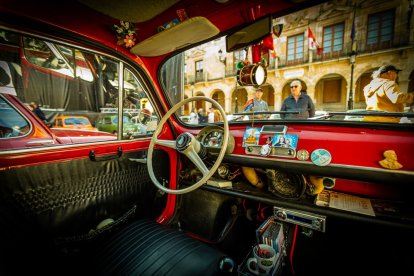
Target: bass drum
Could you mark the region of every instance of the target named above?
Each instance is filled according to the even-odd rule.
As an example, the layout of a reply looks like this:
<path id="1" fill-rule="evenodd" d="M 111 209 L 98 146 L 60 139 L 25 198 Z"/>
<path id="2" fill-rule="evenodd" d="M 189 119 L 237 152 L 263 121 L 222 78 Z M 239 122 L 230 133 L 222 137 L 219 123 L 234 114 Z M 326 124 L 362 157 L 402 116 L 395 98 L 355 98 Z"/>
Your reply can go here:
<path id="1" fill-rule="evenodd" d="M 265 83 L 267 78 L 267 71 L 265 67 L 260 63 L 256 64 L 250 65 L 245 66 L 237 72 L 237 83 L 242 86 L 259 86 Z"/>

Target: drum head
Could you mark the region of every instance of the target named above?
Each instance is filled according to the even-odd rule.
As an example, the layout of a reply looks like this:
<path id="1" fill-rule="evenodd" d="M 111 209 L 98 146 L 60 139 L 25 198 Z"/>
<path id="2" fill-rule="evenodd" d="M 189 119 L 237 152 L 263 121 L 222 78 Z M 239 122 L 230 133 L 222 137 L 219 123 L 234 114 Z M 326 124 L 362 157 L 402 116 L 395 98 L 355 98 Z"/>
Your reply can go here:
<path id="1" fill-rule="evenodd" d="M 265 68 L 260 64 L 259 64 L 255 72 L 254 77 L 254 83 L 259 86 L 265 83 L 267 74 L 266 73 Z"/>

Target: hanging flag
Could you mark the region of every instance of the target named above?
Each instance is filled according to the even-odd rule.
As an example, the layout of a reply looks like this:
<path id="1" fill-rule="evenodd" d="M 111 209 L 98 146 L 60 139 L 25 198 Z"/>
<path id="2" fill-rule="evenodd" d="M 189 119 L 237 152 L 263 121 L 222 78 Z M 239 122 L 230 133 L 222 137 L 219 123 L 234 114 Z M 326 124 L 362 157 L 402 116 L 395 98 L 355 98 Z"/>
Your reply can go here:
<path id="1" fill-rule="evenodd" d="M 317 49 L 317 43 L 316 39 L 311 30 L 309 26 L 308 28 L 308 33 L 309 45 L 309 49 L 313 50 Z"/>
<path id="2" fill-rule="evenodd" d="M 246 103 L 243 108 L 244 108 L 244 111 L 247 111 L 251 109 L 254 105 L 254 99 L 252 98 L 253 99 L 249 99 Z"/>
<path id="3" fill-rule="evenodd" d="M 260 62 L 261 56 L 261 43 L 258 43 L 251 46 L 252 56 L 252 63 L 255 64 L 259 62 Z"/>
<path id="4" fill-rule="evenodd" d="M 308 35 L 309 45 L 309 49 L 314 50 L 316 49 L 317 50 L 317 54 L 320 55 L 323 53 L 323 48 L 321 47 L 320 46 L 316 39 L 316 38 L 313 34 L 309 26 L 308 28 Z"/>
<path id="5" fill-rule="evenodd" d="M 322 55 L 323 53 L 323 47 L 321 47 L 317 46 L 317 55 Z"/>

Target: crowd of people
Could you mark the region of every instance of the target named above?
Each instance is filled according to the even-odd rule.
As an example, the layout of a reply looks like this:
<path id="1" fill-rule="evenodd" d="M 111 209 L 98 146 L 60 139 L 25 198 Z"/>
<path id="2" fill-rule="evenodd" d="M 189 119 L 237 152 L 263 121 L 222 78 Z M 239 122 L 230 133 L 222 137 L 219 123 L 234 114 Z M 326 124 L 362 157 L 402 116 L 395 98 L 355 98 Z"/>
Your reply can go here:
<path id="1" fill-rule="evenodd" d="M 376 111 L 397 112 L 404 112 L 404 108 L 406 104 L 413 104 L 414 100 L 414 93 L 409 93 L 401 91 L 397 82 L 398 74 L 402 70 L 392 65 L 385 65 L 382 66 L 372 74 L 372 81 L 364 87 L 364 94 L 367 107 L 366 110 Z M 284 113 L 280 113 L 281 119 L 291 119 L 295 118 L 300 119 L 305 119 L 315 117 L 315 106 L 311 98 L 307 94 L 306 89 L 304 89 L 303 84 L 300 80 L 295 80 L 290 83 L 290 90 L 291 94 L 283 101 L 280 111 Z M 400 117 L 370 116 L 365 116 L 363 121 L 400 122 Z M 262 110 L 261 107 L 265 103 L 260 103 L 258 110 Z"/>
<path id="2" fill-rule="evenodd" d="M 384 65 L 372 73 L 372 81 L 364 87 L 364 94 L 367 107 L 366 110 L 376 111 L 397 112 L 404 112 L 404 108 L 406 104 L 412 104 L 414 101 L 414 93 L 409 93 L 401 91 L 397 82 L 398 74 L 401 70 L 392 65 Z M 281 119 L 305 119 L 315 117 L 315 106 L 313 100 L 307 93 L 306 88 L 306 84 L 300 80 L 293 80 L 290 84 L 290 95 L 284 99 L 280 111 L 280 115 Z M 265 119 L 269 117 L 269 115 L 259 113 L 270 111 L 267 102 L 262 99 L 263 95 L 263 87 L 256 87 L 254 97 L 248 100 L 244 106 L 244 112 L 249 113 L 253 113 L 254 115 L 249 114 L 252 118 Z M 208 113 L 201 107 L 199 110 L 193 109 L 190 115 L 190 124 L 212 123 L 222 121 L 220 112 L 212 107 Z M 400 117 L 371 116 L 365 116 L 363 121 L 400 122 Z"/>
<path id="3" fill-rule="evenodd" d="M 282 119 L 290 119 L 297 118 L 304 119 L 313 117 L 315 114 L 315 107 L 313 102 L 304 89 L 300 80 L 295 80 L 290 83 L 290 88 L 291 94 L 284 100 L 280 111 L 282 111 L 281 115 L 280 115 Z M 244 112 L 252 112 L 269 111 L 267 102 L 262 99 L 263 93 L 263 89 L 259 86 L 255 91 L 255 97 L 247 101 L 244 107 Z M 267 118 L 262 114 L 258 114 L 253 116 L 259 119 Z"/>

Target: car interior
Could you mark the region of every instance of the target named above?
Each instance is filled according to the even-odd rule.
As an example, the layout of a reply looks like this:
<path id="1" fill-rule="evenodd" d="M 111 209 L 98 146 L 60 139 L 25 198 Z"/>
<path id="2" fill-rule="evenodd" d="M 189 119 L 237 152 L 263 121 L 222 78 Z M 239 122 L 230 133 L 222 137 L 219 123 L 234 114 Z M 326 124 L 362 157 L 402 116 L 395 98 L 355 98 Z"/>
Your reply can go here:
<path id="1" fill-rule="evenodd" d="M 414 92 L 414 4 L 408 1 L 332 0 L 328 1 L 292 0 L 172 0 L 154 1 L 128 0 L 64 0 L 54 3 L 20 0 L 3 0 L 0 6 L 0 258 L 0 275 L 398 275 L 413 275 L 414 184 L 414 115 L 412 103 L 406 102 L 403 112 L 372 111 L 365 108 L 364 88 L 385 61 L 401 68 L 396 82 L 403 91 Z M 298 116 L 300 111 L 281 111 L 283 100 L 289 96 L 292 81 L 300 82 L 306 96 L 313 100 L 314 115 L 311 119 Z M 30 108 L 30 102 L 38 102 L 48 120 L 41 120 Z M 257 88 L 266 102 L 267 110 L 255 110 Z"/>

